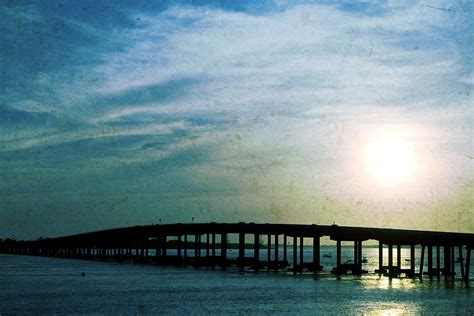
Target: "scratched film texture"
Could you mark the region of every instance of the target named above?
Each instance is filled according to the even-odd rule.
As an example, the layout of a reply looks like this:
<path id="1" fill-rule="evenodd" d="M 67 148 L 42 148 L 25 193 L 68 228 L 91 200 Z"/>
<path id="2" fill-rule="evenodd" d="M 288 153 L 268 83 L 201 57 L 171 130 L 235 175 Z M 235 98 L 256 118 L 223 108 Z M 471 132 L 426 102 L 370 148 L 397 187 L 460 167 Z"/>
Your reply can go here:
<path id="1" fill-rule="evenodd" d="M 473 104 L 474 7 L 471 1 L 370 2 L 288 1 L 1 1 L 0 14 L 0 236 L 22 238 L 63 235 L 120 226 L 183 222 L 237 222 L 314 223 L 474 232 Z M 403 154 L 394 165 L 406 159 L 405 176 L 385 183 L 391 167 L 382 165 L 382 171 L 366 165 L 366 146 L 384 137 L 402 139 L 401 150 L 410 154 L 409 160 Z"/>

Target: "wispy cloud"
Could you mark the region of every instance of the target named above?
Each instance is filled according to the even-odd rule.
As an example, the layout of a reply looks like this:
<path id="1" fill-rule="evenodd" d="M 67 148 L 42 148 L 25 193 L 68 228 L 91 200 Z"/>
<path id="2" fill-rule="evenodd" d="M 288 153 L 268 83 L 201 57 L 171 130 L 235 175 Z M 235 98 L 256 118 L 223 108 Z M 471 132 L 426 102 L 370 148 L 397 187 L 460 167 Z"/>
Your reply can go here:
<path id="1" fill-rule="evenodd" d="M 242 1 L 222 6 L 216 3 L 195 7 L 179 3 L 67 4 L 52 3 L 26 6 L 3 6 L 0 13 L 2 33 L 0 119 L 0 161 L 3 172 L 3 192 L 18 194 L 51 185 L 48 176 L 72 190 L 89 184 L 100 193 L 111 187 L 99 178 L 116 172 L 118 178 L 112 187 L 133 199 L 138 196 L 165 191 L 172 195 L 184 191 L 196 192 L 192 199 L 202 202 L 188 204 L 182 214 L 196 212 L 194 204 L 214 208 L 221 201 L 232 201 L 233 218 L 243 219 L 245 212 L 239 207 L 245 199 L 265 216 L 296 202 L 298 213 L 293 219 L 300 221 L 318 205 L 328 209 L 318 219 L 329 221 L 331 206 L 350 217 L 350 212 L 330 201 L 350 204 L 353 210 L 359 209 L 358 200 L 368 201 L 367 188 L 360 184 L 358 153 L 364 137 L 382 126 L 404 129 L 409 140 L 417 144 L 420 156 L 434 166 L 422 182 L 412 185 L 422 190 L 417 199 L 396 195 L 396 207 L 401 209 L 431 195 L 446 197 L 474 177 L 472 162 L 461 158 L 472 154 L 472 123 L 474 99 L 472 89 L 472 8 L 468 4 L 455 2 L 400 4 L 328 4 L 324 2 L 302 1 L 296 4 L 283 1 L 262 5 Z M 145 219 L 154 216 L 150 200 L 144 204 Z M 0 199 L 21 208 L 22 203 L 10 201 L 7 195 L 0 193 Z M 153 172 L 160 181 L 170 186 L 154 183 Z M 128 214 L 131 206 L 123 206 L 121 213 Z M 94 205 L 93 199 L 82 194 L 83 199 Z M 65 171 L 73 181 L 60 178 Z"/>

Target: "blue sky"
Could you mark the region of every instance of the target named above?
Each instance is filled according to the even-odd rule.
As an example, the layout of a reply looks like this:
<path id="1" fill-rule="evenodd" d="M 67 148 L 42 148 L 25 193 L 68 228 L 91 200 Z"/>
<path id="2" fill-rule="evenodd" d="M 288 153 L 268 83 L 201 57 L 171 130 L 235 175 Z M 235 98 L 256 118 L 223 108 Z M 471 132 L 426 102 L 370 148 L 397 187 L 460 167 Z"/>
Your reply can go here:
<path id="1" fill-rule="evenodd" d="M 0 235 L 28 238 L 59 235 L 118 226 L 164 222 L 221 221 L 285 222 L 381 226 L 474 232 L 473 191 L 473 106 L 474 6 L 468 1 L 383 1 L 379 2 L 287 1 L 19 1 L 3 3 L 0 8 L 0 207 Z M 387 131 L 395 133 L 413 148 L 417 168 L 410 179 L 389 188 L 377 187 L 364 170 L 362 147 Z"/>

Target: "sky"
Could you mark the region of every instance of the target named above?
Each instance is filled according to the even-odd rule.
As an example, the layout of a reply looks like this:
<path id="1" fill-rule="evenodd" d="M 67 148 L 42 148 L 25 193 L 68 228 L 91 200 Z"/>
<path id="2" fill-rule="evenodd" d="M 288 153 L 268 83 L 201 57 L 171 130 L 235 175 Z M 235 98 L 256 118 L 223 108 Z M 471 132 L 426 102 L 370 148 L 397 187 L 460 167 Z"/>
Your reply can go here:
<path id="1" fill-rule="evenodd" d="M 31 238 L 71 234 L 108 228 L 161 223 L 236 222 L 326 224 L 465 232 L 474 232 L 474 96 L 474 4 L 469 1 L 231 1 L 42 1 L 2 1 L 0 12 L 0 237 Z"/>

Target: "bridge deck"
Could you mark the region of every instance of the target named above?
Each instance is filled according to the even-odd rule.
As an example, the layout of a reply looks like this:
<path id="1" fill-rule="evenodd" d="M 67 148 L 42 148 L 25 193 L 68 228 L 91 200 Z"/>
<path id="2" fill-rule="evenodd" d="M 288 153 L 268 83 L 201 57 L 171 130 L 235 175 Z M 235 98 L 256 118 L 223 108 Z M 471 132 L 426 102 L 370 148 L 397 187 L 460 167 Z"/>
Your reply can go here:
<path id="1" fill-rule="evenodd" d="M 392 276 L 404 273 L 410 276 L 422 276 L 425 264 L 424 260 L 426 255 L 428 266 L 427 275 L 431 276 L 442 273 L 446 276 L 454 276 L 456 262 L 460 264 L 461 278 L 467 281 L 469 277 L 471 250 L 474 245 L 474 234 L 468 233 L 441 232 L 377 228 L 355 227 L 332 225 L 272 224 L 242 223 L 169 224 L 126 227 L 32 241 L 12 242 L 1 242 L 0 253 L 26 254 L 90 258 L 94 257 L 129 258 L 148 260 L 148 249 L 155 249 L 155 262 L 163 264 L 173 264 L 218 265 L 225 267 L 233 263 L 242 268 L 251 265 L 257 270 L 265 266 L 278 270 L 289 266 L 287 259 L 287 245 L 293 246 L 293 262 L 290 269 L 295 273 L 304 269 L 316 272 L 321 270 L 320 261 L 320 238 L 325 236 L 336 242 L 336 265 L 332 271 L 337 274 L 346 273 L 348 269 L 354 273 L 362 273 L 362 243 L 367 240 L 379 241 L 379 272 Z M 341 241 L 354 241 L 354 259 L 350 269 L 341 262 Z M 236 235 L 237 242 L 233 243 L 239 250 L 239 256 L 235 263 L 227 259 L 227 250 L 229 246 L 229 235 Z M 410 246 L 410 269 L 400 269 L 401 262 L 400 251 L 401 245 Z M 313 259 L 311 263 L 303 262 L 303 246 L 308 238 L 313 246 Z M 263 264 L 260 260 L 260 237 L 268 236 L 266 246 L 269 259 Z M 245 257 L 245 250 L 250 245 L 246 243 L 246 235 L 253 236 L 254 258 Z M 279 236 L 283 236 L 283 260 L 279 260 L 278 247 L 272 247 L 272 241 L 276 246 L 279 242 Z M 420 265 L 417 274 L 415 264 L 415 246 L 421 247 Z M 388 266 L 384 265 L 383 250 L 384 245 L 388 245 Z M 170 256 L 166 251 L 170 248 L 177 249 L 177 256 Z M 192 246 L 195 250 L 193 259 L 187 254 Z M 441 268 L 440 255 L 441 247 L 443 251 L 443 268 Z M 393 259 L 394 245 L 397 253 L 397 263 Z M 434 267 L 433 250 L 436 250 L 436 267 Z M 207 255 L 200 257 L 203 246 Z M 458 260 L 454 253 L 458 248 Z M 189 236 L 193 236 L 192 241 L 187 240 Z M 216 248 L 220 254 L 216 257 Z"/>

